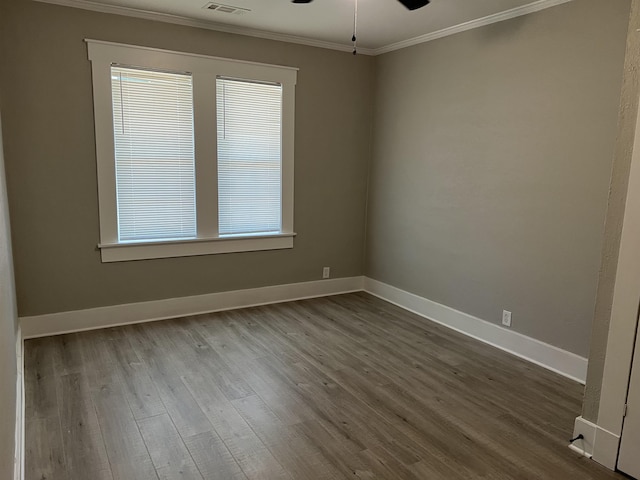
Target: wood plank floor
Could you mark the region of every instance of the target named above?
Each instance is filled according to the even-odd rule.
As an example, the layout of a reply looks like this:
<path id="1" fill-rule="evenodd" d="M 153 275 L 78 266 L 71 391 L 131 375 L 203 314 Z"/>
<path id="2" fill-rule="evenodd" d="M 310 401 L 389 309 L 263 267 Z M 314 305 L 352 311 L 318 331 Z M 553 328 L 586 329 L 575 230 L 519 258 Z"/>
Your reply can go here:
<path id="1" fill-rule="evenodd" d="M 26 480 L 175 479 L 266 480 L 365 479 L 623 479 L 566 448 L 575 417 L 580 413 L 583 386 L 363 293 L 351 294 L 26 341 Z"/>

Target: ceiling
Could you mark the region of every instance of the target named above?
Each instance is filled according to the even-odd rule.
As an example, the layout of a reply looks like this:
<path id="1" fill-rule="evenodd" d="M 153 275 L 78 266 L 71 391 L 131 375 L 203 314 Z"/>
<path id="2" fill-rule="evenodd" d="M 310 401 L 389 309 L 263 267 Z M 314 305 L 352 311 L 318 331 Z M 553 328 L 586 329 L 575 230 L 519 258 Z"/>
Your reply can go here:
<path id="1" fill-rule="evenodd" d="M 163 14 L 165 21 L 191 19 L 201 26 L 206 22 L 210 28 L 243 33 L 270 38 L 269 34 L 293 36 L 292 40 L 301 43 L 317 44 L 331 48 L 346 49 L 350 48 L 353 25 L 354 5 L 355 0 L 316 0 L 309 4 L 293 4 L 288 0 L 223 0 L 217 3 L 250 10 L 242 14 L 224 13 L 204 8 L 211 0 L 40 0 L 86 8 L 104 10 L 99 7 L 125 7 L 128 11 L 109 8 L 116 13 L 127 13 L 136 16 L 151 12 Z M 430 4 L 418 10 L 409 11 L 396 0 L 358 0 L 358 46 L 362 53 L 379 53 L 447 34 L 538 10 L 570 0 L 431 0 Z"/>

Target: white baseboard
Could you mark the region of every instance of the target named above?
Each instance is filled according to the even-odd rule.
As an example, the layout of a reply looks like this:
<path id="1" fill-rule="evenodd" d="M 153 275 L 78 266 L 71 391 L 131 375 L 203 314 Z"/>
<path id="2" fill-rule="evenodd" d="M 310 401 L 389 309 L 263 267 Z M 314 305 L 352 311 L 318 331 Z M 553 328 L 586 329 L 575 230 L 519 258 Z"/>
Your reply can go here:
<path id="1" fill-rule="evenodd" d="M 34 316 L 20 317 L 23 339 L 68 333 L 179 317 L 254 306 L 360 291 L 363 289 L 363 277 L 349 277 L 280 285 L 192 296 L 102 307 Z"/>
<path id="2" fill-rule="evenodd" d="M 591 458 L 593 454 L 593 448 L 595 443 L 596 433 L 598 426 L 580 416 L 575 419 L 573 436 L 574 438 L 581 434 L 585 438 L 574 441 L 572 444 L 569 444 L 569 448 L 586 457 Z"/>
<path id="3" fill-rule="evenodd" d="M 503 350 L 583 384 L 586 382 L 587 359 L 559 348 L 451 308 L 370 278 L 364 277 L 364 290 L 369 293 L 428 319 Z"/>
<path id="4" fill-rule="evenodd" d="M 17 373 L 16 392 L 16 417 L 15 440 L 14 471 L 14 480 L 24 480 L 25 438 L 25 406 L 24 383 L 24 372 L 23 339 L 20 326 L 19 325 L 17 334 L 16 347 Z"/>
<path id="5" fill-rule="evenodd" d="M 580 416 L 576 418 L 574 426 L 574 437 L 582 434 L 585 439 L 576 440 L 569 448 L 601 464 L 611 470 L 615 470 L 617 462 L 618 453 L 620 440 L 620 436 L 609 431 L 591 422 L 586 420 Z"/>
<path id="6" fill-rule="evenodd" d="M 595 437 L 594 447 L 592 459 L 609 469 L 614 470 L 616 469 L 620 443 L 620 436 L 601 427 L 597 426 Z"/>
<path id="7" fill-rule="evenodd" d="M 232 309 L 318 297 L 364 290 L 373 295 L 429 319 L 582 383 L 586 380 L 587 360 L 582 357 L 451 308 L 366 277 L 349 277 L 224 292 L 152 301 L 25 317 L 20 318 L 23 338 L 26 339 L 179 317 Z"/>

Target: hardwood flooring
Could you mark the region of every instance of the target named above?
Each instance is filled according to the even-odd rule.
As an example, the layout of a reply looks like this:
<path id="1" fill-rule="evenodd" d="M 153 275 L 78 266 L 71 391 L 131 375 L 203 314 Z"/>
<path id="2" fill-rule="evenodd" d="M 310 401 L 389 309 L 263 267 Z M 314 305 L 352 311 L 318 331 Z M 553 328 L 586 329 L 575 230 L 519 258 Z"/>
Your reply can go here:
<path id="1" fill-rule="evenodd" d="M 31 340 L 25 343 L 26 421 L 26 480 L 209 479 L 232 480 L 419 479 L 611 479 L 622 478 L 566 448 L 575 417 L 580 414 L 583 386 L 363 293 L 358 293 Z"/>

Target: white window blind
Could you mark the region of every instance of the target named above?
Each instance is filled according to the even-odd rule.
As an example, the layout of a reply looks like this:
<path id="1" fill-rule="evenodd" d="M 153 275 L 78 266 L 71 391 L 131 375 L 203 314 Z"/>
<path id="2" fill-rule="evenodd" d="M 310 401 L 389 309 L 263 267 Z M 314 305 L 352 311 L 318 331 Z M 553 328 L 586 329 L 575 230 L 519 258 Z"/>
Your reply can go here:
<path id="1" fill-rule="evenodd" d="M 281 231 L 281 186 L 282 86 L 234 79 L 218 78 L 216 83 L 217 109 L 219 235 L 269 233 Z"/>
<path id="2" fill-rule="evenodd" d="M 134 241 L 191 238 L 196 237 L 195 178 L 192 75 L 111 66 L 118 225 L 118 236 L 120 241 Z"/>

